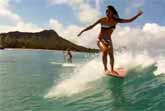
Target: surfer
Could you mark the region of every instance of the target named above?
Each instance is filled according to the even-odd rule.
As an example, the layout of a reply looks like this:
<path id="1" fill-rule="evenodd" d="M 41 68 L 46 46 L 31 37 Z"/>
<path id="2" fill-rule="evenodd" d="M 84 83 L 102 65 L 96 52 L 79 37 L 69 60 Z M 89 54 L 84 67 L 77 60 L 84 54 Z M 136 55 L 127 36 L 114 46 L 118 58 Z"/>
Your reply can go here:
<path id="1" fill-rule="evenodd" d="M 98 20 L 93 24 L 89 26 L 80 32 L 78 35 L 79 36 L 84 32 L 91 29 L 98 24 L 101 24 L 101 31 L 98 37 L 98 41 L 97 42 L 98 46 L 102 52 L 102 59 L 104 67 L 105 72 L 109 71 L 108 70 L 107 65 L 107 56 L 108 54 L 110 58 L 111 72 L 113 73 L 117 73 L 114 69 L 114 59 L 113 46 L 111 38 L 111 36 L 116 27 L 117 24 L 120 23 L 128 23 L 133 21 L 139 17 L 139 16 L 143 14 L 143 13 L 144 12 L 140 11 L 134 16 L 128 19 L 121 19 L 118 14 L 118 13 L 114 7 L 110 5 L 108 7 L 107 5 L 106 16 L 107 17 L 104 17 Z"/>
<path id="2" fill-rule="evenodd" d="M 67 61 L 68 63 L 72 63 L 72 54 L 70 49 L 68 47 L 66 54 Z"/>

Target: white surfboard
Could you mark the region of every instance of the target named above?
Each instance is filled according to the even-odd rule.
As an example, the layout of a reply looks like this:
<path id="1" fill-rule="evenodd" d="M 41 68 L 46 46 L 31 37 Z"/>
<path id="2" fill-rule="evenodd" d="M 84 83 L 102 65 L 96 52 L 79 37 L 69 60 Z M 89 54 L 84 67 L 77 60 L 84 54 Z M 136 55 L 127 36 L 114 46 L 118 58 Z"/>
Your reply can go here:
<path id="1" fill-rule="evenodd" d="M 76 65 L 72 63 L 65 63 L 61 65 L 64 67 L 76 67 Z"/>
<path id="2" fill-rule="evenodd" d="M 56 65 L 62 65 L 64 63 L 55 62 L 51 62 L 51 64 Z"/>

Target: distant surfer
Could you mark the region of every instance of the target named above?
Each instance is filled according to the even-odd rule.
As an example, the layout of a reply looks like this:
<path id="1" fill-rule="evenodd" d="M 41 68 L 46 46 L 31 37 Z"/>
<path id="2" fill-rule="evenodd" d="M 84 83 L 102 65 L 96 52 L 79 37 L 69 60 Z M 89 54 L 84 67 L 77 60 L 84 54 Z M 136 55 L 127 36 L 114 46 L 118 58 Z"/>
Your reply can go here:
<path id="1" fill-rule="evenodd" d="M 108 7 L 107 5 L 106 15 L 107 16 L 100 19 L 93 24 L 89 26 L 80 32 L 78 35 L 79 36 L 84 32 L 91 29 L 98 24 L 101 24 L 101 31 L 98 37 L 98 41 L 97 43 L 99 47 L 102 52 L 102 59 L 104 67 L 105 72 L 109 71 L 108 70 L 107 65 L 107 56 L 108 54 L 110 58 L 111 72 L 113 73 L 117 73 L 114 69 L 114 59 L 113 46 L 111 38 L 111 36 L 116 27 L 117 24 L 120 23 L 126 23 L 131 22 L 133 21 L 141 15 L 144 13 L 141 11 L 139 11 L 136 15 L 131 18 L 127 19 L 121 19 L 118 14 L 118 13 L 114 7 L 110 5 Z"/>
<path id="2" fill-rule="evenodd" d="M 66 58 L 68 63 L 72 63 L 72 56 L 71 49 L 68 48 L 66 54 Z"/>

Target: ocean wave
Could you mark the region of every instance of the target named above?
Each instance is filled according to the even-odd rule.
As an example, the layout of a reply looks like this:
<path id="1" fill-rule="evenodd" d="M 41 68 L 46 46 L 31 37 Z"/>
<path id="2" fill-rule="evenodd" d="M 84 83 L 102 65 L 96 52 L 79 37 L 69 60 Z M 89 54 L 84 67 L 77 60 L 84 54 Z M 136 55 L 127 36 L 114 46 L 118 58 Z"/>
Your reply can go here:
<path id="1" fill-rule="evenodd" d="M 89 83 L 100 79 L 107 76 L 104 73 L 101 59 L 101 55 L 98 56 L 86 63 L 76 68 L 72 74 L 70 74 L 70 77 L 66 79 L 62 80 L 57 84 L 54 85 L 45 96 L 45 98 L 50 98 L 59 97 L 68 96 L 68 97 L 82 92 L 90 89 L 94 87 L 93 86 L 89 84 Z M 165 71 L 164 71 L 161 69 L 164 64 L 159 64 L 162 62 L 158 61 L 163 59 L 159 57 L 158 58 L 154 58 L 150 56 L 145 52 L 140 53 L 136 55 L 128 52 L 127 53 L 125 52 L 119 53 L 119 52 L 115 54 L 115 67 L 123 67 L 128 69 L 128 74 L 136 77 L 139 76 L 143 76 L 141 74 L 145 72 L 147 70 L 144 68 L 147 68 L 151 66 L 155 66 L 155 68 L 152 73 L 153 73 L 153 76 L 161 74 Z M 136 70 L 140 70 L 138 75 L 136 76 L 134 74 L 130 74 L 131 71 L 135 71 L 136 73 Z M 126 79 L 130 76 L 127 77 L 126 75 L 125 79 Z M 132 81 L 132 78 L 128 78 L 131 79 Z M 162 67 L 157 67 L 160 66 Z"/>

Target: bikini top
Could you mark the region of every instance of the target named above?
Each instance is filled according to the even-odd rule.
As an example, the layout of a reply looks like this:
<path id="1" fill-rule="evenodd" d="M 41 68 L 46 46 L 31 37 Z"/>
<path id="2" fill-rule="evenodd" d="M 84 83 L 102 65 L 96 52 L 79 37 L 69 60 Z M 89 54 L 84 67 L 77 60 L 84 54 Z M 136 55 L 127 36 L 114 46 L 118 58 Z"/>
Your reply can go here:
<path id="1" fill-rule="evenodd" d="M 108 30 L 111 29 L 115 29 L 116 27 L 117 26 L 107 25 L 103 25 L 102 23 L 101 28 L 102 29 Z"/>

